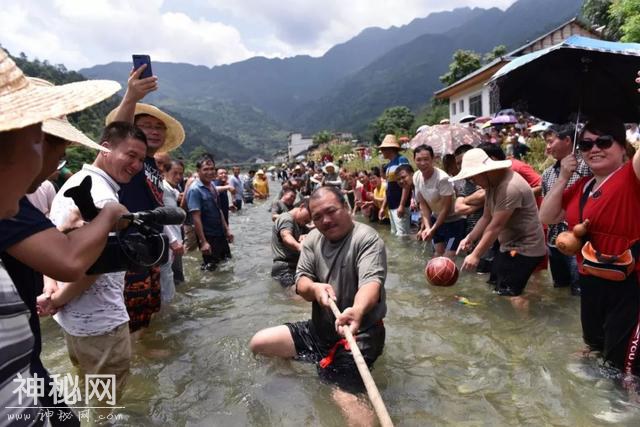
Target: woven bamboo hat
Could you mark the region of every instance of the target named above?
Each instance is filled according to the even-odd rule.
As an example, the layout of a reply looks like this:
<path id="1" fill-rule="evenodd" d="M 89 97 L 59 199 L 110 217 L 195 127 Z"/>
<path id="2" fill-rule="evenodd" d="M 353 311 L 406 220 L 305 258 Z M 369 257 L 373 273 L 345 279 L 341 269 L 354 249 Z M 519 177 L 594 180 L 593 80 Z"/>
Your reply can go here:
<path id="1" fill-rule="evenodd" d="M 68 141 L 74 144 L 79 144 L 94 149 L 107 152 L 111 152 L 109 149 L 96 143 L 88 137 L 81 131 L 72 125 L 65 116 L 56 118 L 48 119 L 43 122 L 42 129 L 44 133 L 52 135 Z M 30 77 L 28 79 L 30 83 L 39 86 L 49 87 L 54 86 L 52 83 L 42 79 Z"/>
<path id="2" fill-rule="evenodd" d="M 146 114 L 154 117 L 162 121 L 166 125 L 165 142 L 158 150 L 158 152 L 169 152 L 177 148 L 184 142 L 185 136 L 184 129 L 180 122 L 170 115 L 151 105 L 137 102 L 135 110 L 135 115 Z M 113 122 L 118 111 L 118 107 L 107 114 L 106 123 L 107 125 Z"/>
<path id="3" fill-rule="evenodd" d="M 402 148 L 401 147 L 395 136 L 391 134 L 387 134 L 378 148 L 394 148 L 399 150 Z"/>
<path id="4" fill-rule="evenodd" d="M 31 83 L 4 50 L 0 48 L 0 132 L 23 128 L 46 120 L 82 110 L 111 96 L 120 89 L 120 85 L 115 81 L 101 80 L 82 81 L 58 86 L 40 86 Z"/>
<path id="5" fill-rule="evenodd" d="M 455 176 L 450 178 L 449 181 L 453 182 L 458 180 L 465 179 L 487 172 L 495 170 L 510 168 L 512 164 L 511 160 L 504 160 L 498 161 L 490 159 L 485 151 L 479 148 L 474 148 L 464 153 L 460 172 Z"/>

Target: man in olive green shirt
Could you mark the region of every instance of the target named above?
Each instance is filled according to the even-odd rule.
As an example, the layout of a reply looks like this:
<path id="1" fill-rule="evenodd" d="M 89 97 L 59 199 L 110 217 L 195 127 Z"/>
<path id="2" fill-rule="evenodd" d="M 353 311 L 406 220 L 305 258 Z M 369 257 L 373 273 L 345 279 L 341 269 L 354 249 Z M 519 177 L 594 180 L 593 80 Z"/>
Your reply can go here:
<path id="1" fill-rule="evenodd" d="M 279 215 L 273 226 L 271 243 L 273 262 L 271 275 L 284 287 L 292 287 L 295 283 L 295 278 L 296 268 L 302 246 L 302 239 L 308 231 L 306 227 L 310 220 L 310 214 L 306 200 L 302 205 Z"/>
<path id="2" fill-rule="evenodd" d="M 341 339 L 344 334 L 341 328 L 348 327 L 354 335 L 365 360 L 370 367 L 381 354 L 384 346 L 385 330 L 382 320 L 386 314 L 386 300 L 384 286 L 387 270 L 385 244 L 376 231 L 367 225 L 353 221 L 347 204 L 339 189 L 329 186 L 319 188 L 310 196 L 309 205 L 312 219 L 316 228 L 304 240 L 296 274 L 296 292 L 306 300 L 312 302 L 312 318 L 306 321 L 291 323 L 261 330 L 251 339 L 250 348 L 254 354 L 292 358 L 318 363 L 318 372 L 321 378 L 336 384 L 339 388 L 334 390 L 334 397 L 350 421 L 374 420 L 372 410 L 354 398 L 351 393 L 363 392 L 365 389 L 350 351 L 345 348 Z M 335 301 L 342 314 L 335 320 L 330 309 L 329 298 Z"/>

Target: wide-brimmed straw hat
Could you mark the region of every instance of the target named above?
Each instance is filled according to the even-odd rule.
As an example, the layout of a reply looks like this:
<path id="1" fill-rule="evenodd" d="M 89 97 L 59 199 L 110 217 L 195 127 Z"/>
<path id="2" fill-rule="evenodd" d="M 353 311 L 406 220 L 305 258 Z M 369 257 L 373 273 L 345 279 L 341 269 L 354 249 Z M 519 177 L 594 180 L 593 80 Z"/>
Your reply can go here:
<path id="1" fill-rule="evenodd" d="M 177 148 L 184 142 L 185 136 L 184 129 L 180 122 L 170 115 L 162 111 L 158 108 L 152 105 L 137 102 L 135 110 L 135 115 L 147 114 L 160 120 L 164 123 L 166 127 L 165 140 L 164 144 L 158 149 L 158 152 L 169 152 Z M 119 108 L 116 108 L 107 115 L 106 122 L 107 125 L 114 121 Z"/>
<path id="2" fill-rule="evenodd" d="M 470 178 L 479 174 L 495 170 L 510 168 L 512 164 L 511 160 L 506 160 L 498 161 L 490 159 L 485 151 L 479 148 L 474 148 L 464 153 L 460 172 L 449 180 L 454 181 Z"/>
<path id="3" fill-rule="evenodd" d="M 63 117 L 48 119 L 43 122 L 42 129 L 44 133 L 52 135 L 68 141 L 74 144 L 79 144 L 94 149 L 107 152 L 111 152 L 109 149 L 96 143 L 88 137 L 81 131 L 72 125 L 64 115 Z M 28 77 L 29 82 L 38 86 L 49 87 L 54 86 L 51 82 L 38 78 Z"/>
<path id="4" fill-rule="evenodd" d="M 106 80 L 90 80 L 77 82 L 56 86 L 39 86 L 31 83 L 4 50 L 0 48 L 0 132 L 19 129 L 42 122 L 47 119 L 59 117 L 82 110 L 111 96 L 120 89 L 120 84 L 114 81 Z"/>
<path id="5" fill-rule="evenodd" d="M 379 146 L 378 148 L 394 148 L 399 150 L 402 148 L 401 147 L 395 136 L 396 135 L 389 134 L 387 135 L 386 135 L 382 142 Z"/>
<path id="6" fill-rule="evenodd" d="M 256 172 L 256 175 L 265 175 L 265 174 L 264 170 L 260 169 Z"/>

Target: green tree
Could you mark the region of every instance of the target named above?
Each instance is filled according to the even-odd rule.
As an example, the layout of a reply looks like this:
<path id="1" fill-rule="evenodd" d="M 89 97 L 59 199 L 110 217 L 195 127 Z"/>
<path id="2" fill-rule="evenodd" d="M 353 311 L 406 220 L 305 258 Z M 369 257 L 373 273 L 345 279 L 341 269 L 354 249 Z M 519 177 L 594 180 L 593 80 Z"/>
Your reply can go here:
<path id="1" fill-rule="evenodd" d="M 313 137 L 313 143 L 317 145 L 326 143 L 330 142 L 333 138 L 333 134 L 329 131 L 327 130 L 323 130 L 323 131 L 316 133 Z"/>
<path id="2" fill-rule="evenodd" d="M 481 58 L 479 54 L 473 51 L 459 49 L 453 54 L 453 61 L 449 66 L 449 71 L 440 77 L 441 82 L 448 86 L 452 84 L 481 67 Z"/>
<path id="3" fill-rule="evenodd" d="M 430 102 L 423 107 L 417 115 L 411 128 L 411 134 L 415 134 L 416 129 L 423 124 L 430 125 L 438 124 L 441 120 L 449 117 L 449 106 L 447 100 L 439 100 L 433 97 Z"/>
<path id="4" fill-rule="evenodd" d="M 373 133 L 373 140 L 376 145 L 380 143 L 386 134 L 407 134 L 414 121 L 414 115 L 408 107 L 404 106 L 397 106 L 395 107 L 388 108 L 372 123 Z"/>
<path id="5" fill-rule="evenodd" d="M 614 0 L 608 10 L 610 18 L 613 22 L 622 24 L 619 28 L 621 32 L 620 40 L 624 42 L 640 42 L 640 0 Z"/>
<path id="6" fill-rule="evenodd" d="M 208 153 L 208 151 L 202 146 L 198 146 L 193 149 L 188 157 L 187 162 L 191 165 L 195 165 L 195 164 L 203 155 Z"/>
<path id="7" fill-rule="evenodd" d="M 67 148 L 66 151 L 65 158 L 67 162 L 66 166 L 74 173 L 80 170 L 83 164 L 92 164 L 97 156 L 97 151 L 84 146 L 74 145 Z"/>
<path id="8" fill-rule="evenodd" d="M 614 40 L 619 40 L 622 35 L 622 29 L 621 29 L 623 22 L 618 18 L 611 15 L 610 11 L 613 1 L 611 0 L 585 0 L 582 9 L 582 17 L 588 25 L 595 27 L 603 27 L 602 35 L 605 39 Z"/>
<path id="9" fill-rule="evenodd" d="M 483 58 L 483 64 L 487 64 L 500 57 L 504 56 L 507 52 L 506 46 L 504 45 L 497 45 L 499 46 L 495 46 L 491 52 L 485 54 Z"/>

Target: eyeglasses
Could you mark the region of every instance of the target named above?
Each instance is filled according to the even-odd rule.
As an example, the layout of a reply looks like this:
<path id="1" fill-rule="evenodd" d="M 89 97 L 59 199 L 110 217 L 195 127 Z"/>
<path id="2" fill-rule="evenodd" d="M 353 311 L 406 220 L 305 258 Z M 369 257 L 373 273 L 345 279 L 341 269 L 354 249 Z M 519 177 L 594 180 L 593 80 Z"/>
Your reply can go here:
<path id="1" fill-rule="evenodd" d="M 585 139 L 578 141 L 578 147 L 580 151 L 585 152 L 590 151 L 595 144 L 601 150 L 607 149 L 611 147 L 614 141 L 613 137 L 609 135 L 603 135 L 594 140 L 589 140 Z"/>

